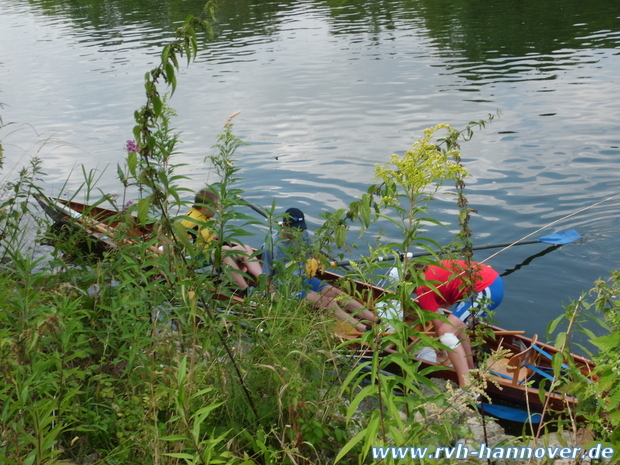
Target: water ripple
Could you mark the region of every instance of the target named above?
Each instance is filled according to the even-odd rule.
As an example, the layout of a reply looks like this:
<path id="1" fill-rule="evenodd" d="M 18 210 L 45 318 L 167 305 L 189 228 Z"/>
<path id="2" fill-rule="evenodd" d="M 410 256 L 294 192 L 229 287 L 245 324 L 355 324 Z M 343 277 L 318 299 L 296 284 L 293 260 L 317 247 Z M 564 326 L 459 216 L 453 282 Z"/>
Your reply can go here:
<path id="1" fill-rule="evenodd" d="M 472 219 L 475 240 L 510 241 L 560 219 L 553 231 L 576 227 L 584 236 L 584 243 L 562 248 L 507 279 L 506 314 L 534 320 L 536 309 L 552 307 L 620 261 L 615 233 L 620 227 L 616 201 L 564 218 L 620 190 L 620 111 L 617 100 L 620 65 L 620 32 L 613 28 L 615 1 L 587 2 L 559 1 L 519 3 L 518 15 L 509 1 L 449 9 L 435 2 L 370 1 L 343 2 L 245 2 L 233 0 L 221 5 L 215 39 L 200 39 L 205 49 L 193 64 L 178 71 L 179 86 L 171 103 L 179 115 L 172 121 L 182 140 L 177 158 L 189 189 L 196 189 L 215 177 L 205 161 L 227 116 L 239 110 L 234 132 L 252 145 L 239 148 L 238 164 L 248 198 L 266 206 L 276 199 L 279 213 L 286 206 L 301 205 L 313 227 L 320 223 L 320 213 L 347 206 L 373 182 L 375 164 L 384 164 L 392 153 L 404 153 L 427 127 L 444 121 L 459 129 L 500 109 L 503 115 L 461 145 L 464 164 L 470 172 L 466 192 L 476 213 Z M 171 39 L 173 30 L 198 3 L 157 1 L 142 3 L 98 0 L 77 7 L 71 2 L 57 2 L 57 11 L 45 1 L 0 0 L 1 94 L 3 121 L 17 122 L 10 137 L 2 134 L 8 162 L 21 162 L 24 154 L 42 156 L 49 190 L 54 190 L 69 177 L 68 188 L 77 188 L 83 180 L 74 168 L 79 162 L 100 173 L 102 190 L 123 192 L 112 167 L 124 160 L 123 142 L 132 136 L 133 112 L 144 103 L 143 74 L 157 64 L 162 45 Z M 443 242 L 456 228 L 454 199 L 447 195 L 432 204 L 430 214 L 447 223 L 447 229 L 427 227 L 428 234 Z M 522 248 L 495 259 L 495 266 L 508 268 L 526 258 Z M 386 221 L 371 231 L 375 236 L 397 241 L 401 233 Z M 540 22 L 540 12 L 555 8 L 563 13 L 554 21 Z"/>

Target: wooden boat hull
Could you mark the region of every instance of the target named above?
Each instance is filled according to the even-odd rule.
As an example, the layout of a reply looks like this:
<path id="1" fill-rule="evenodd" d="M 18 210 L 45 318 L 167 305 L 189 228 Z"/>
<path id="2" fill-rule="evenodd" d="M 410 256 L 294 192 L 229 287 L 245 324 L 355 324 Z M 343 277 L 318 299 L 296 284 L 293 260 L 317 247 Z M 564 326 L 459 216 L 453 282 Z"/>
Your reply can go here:
<path id="1" fill-rule="evenodd" d="M 553 377 L 552 359 L 559 351 L 552 346 L 538 341 L 536 335 L 533 339 L 525 336 L 523 331 L 509 331 L 496 326 L 480 323 L 480 334 L 491 333 L 484 337 L 483 351 L 488 355 L 504 350 L 509 350 L 508 355 L 493 363 L 488 360 L 477 362 L 477 366 L 485 373 L 488 379 L 486 392 L 491 399 L 496 399 L 523 407 L 532 412 L 541 412 L 547 408 L 557 412 L 563 412 L 577 404 L 578 399 L 558 392 L 546 392 L 542 399 L 539 386 L 548 391 Z M 412 354 L 412 362 L 420 362 L 420 369 L 442 368 L 432 372 L 432 377 L 444 379 L 458 383 L 456 373 L 451 367 L 445 355 L 436 362 Z M 355 281 L 357 295 L 362 296 L 372 307 L 372 302 L 379 300 L 386 293 L 384 289 Z M 582 374 L 590 377 L 594 368 L 593 362 L 581 356 L 571 354 L 572 361 Z M 360 336 L 353 328 L 340 326 L 339 336 L 345 341 Z M 331 272 L 325 272 L 319 277 L 336 285 L 343 277 Z M 430 326 L 414 328 L 427 334 L 432 332 Z M 405 318 L 413 328 L 416 317 L 409 316 Z M 412 344 L 420 339 L 413 333 L 409 338 Z M 370 357 L 370 350 L 365 351 Z M 385 369 L 390 372 L 390 366 Z"/>
<path id="2" fill-rule="evenodd" d="M 56 224 L 82 229 L 92 238 L 92 243 L 85 245 L 83 249 L 98 256 L 113 252 L 118 247 L 115 231 L 122 219 L 131 227 L 125 228 L 126 237 L 122 240 L 126 243 L 153 240 L 152 225 L 140 226 L 136 217 L 123 217 L 124 213 L 97 206 L 92 206 L 72 200 L 43 196 L 39 194 L 34 197 L 41 207 Z M 213 297 L 220 301 L 243 306 L 243 300 L 240 296 L 214 292 Z M 154 256 L 164 253 L 159 247 L 151 246 L 149 250 Z"/>
<path id="3" fill-rule="evenodd" d="M 484 337 L 484 350 L 490 353 L 496 353 L 500 350 L 509 350 L 508 354 L 496 363 L 487 362 L 481 367 L 490 380 L 487 384 L 486 391 L 490 398 L 507 402 L 521 406 L 532 412 L 540 412 L 548 408 L 558 412 L 563 412 L 577 403 L 577 399 L 557 392 L 547 392 L 542 397 L 539 387 L 542 381 L 549 388 L 552 372 L 552 359 L 558 352 L 554 347 L 537 341 L 536 337 L 528 338 L 519 331 L 507 331 L 495 326 L 486 325 L 493 335 Z M 78 202 L 38 196 L 37 200 L 52 220 L 78 223 L 92 235 L 102 250 L 111 250 L 115 245 L 112 232 L 118 224 L 118 212 L 99 207 L 92 207 Z M 438 357 L 437 362 L 421 357 L 414 352 L 411 356 L 412 363 L 420 362 L 422 368 L 442 368 L 433 372 L 431 376 L 457 382 L 456 372 L 445 362 L 446 357 Z M 369 308 L 374 308 L 374 302 L 381 300 L 387 292 L 382 288 L 357 281 L 353 281 L 357 296 L 361 296 L 364 302 L 369 303 Z M 335 324 L 335 334 L 343 340 L 350 340 L 359 336 L 351 325 Z M 572 361 L 584 376 L 589 376 L 594 368 L 592 362 L 580 356 L 572 355 Z M 137 241 L 152 238 L 150 227 L 129 227 L 131 235 Z M 319 277 L 336 285 L 345 278 L 330 271 L 323 271 Z M 413 343 L 417 341 L 416 335 L 412 334 L 409 341 Z M 415 323 L 412 317 L 406 317 L 411 326 Z M 370 349 L 357 347 L 368 354 Z M 230 299 L 230 296 L 221 296 L 222 299 Z M 417 328 L 426 331 L 430 328 Z M 237 297 L 238 304 L 243 302 Z"/>

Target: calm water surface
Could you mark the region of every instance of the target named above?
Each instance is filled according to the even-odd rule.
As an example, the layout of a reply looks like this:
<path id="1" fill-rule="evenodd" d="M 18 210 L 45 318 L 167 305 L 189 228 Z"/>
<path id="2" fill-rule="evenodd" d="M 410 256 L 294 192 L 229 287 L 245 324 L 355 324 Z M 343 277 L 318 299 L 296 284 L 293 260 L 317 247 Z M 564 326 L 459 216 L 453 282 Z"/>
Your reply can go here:
<path id="1" fill-rule="evenodd" d="M 215 39 L 204 39 L 198 60 L 180 73 L 178 90 L 170 102 L 179 115 L 174 121 L 183 141 L 178 158 L 193 190 L 215 179 L 204 160 L 229 114 L 241 112 L 235 119 L 235 133 L 250 144 L 237 153 L 247 199 L 259 204 L 302 207 L 313 227 L 319 224 L 321 212 L 342 208 L 359 196 L 373 179 L 374 165 L 408 149 L 425 128 L 444 122 L 458 128 L 500 110 L 502 115 L 461 147 L 470 174 L 467 193 L 477 213 L 472 222 L 477 244 L 508 242 L 620 192 L 620 5 L 616 0 L 523 2 L 417 1 L 229 1 L 219 9 Z M 187 14 L 198 14 L 203 4 L 195 1 L 105 1 L 78 2 L 0 0 L 0 100 L 2 121 L 13 123 L 0 131 L 6 151 L 5 177 L 35 154 L 43 159 L 46 190 L 53 194 L 63 187 L 77 191 L 83 179 L 81 165 L 97 173 L 102 191 L 123 194 L 115 175 L 117 163 L 123 162 L 125 141 L 132 138 L 133 112 L 144 103 L 142 76 L 156 64 L 162 46 Z M 585 239 L 536 258 L 505 277 L 508 294 L 497 316 L 499 325 L 544 334 L 547 323 L 562 312 L 561 306 L 591 287 L 594 280 L 620 268 L 618 200 L 609 201 L 556 224 L 542 234 L 576 228 Z M 541 244 L 513 248 L 490 261 L 498 270 L 513 270 L 546 248 Z M 449 224 L 448 230 L 431 231 L 441 241 L 454 227 L 454 205 L 443 199 L 434 204 L 432 213 Z"/>

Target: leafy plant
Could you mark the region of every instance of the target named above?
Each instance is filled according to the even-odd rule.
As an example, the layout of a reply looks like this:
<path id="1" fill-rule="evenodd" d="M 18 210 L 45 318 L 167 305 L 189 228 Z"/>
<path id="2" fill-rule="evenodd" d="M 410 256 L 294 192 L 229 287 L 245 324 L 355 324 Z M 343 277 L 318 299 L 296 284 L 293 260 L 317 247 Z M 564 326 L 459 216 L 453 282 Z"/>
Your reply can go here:
<path id="1" fill-rule="evenodd" d="M 430 224 L 440 225 L 429 213 L 430 202 L 445 191 L 444 184 L 451 180 L 456 183 L 461 229 L 460 239 L 469 237 L 468 222 L 469 209 L 462 193 L 467 172 L 461 164 L 457 141 L 463 135 L 470 134 L 470 129 L 459 132 L 446 125 L 439 125 L 426 131 L 410 150 L 401 155 L 393 155 L 387 164 L 376 167 L 376 183 L 370 187 L 365 195 L 338 218 L 330 217 L 328 224 L 332 230 L 342 226 L 347 219 L 358 219 L 364 228 L 381 219 L 387 221 L 400 230 L 401 241 L 377 247 L 356 271 L 349 273 L 359 279 L 367 279 L 383 267 L 374 260 L 400 250 L 405 254 L 414 247 L 420 247 L 428 251 L 431 259 L 397 260 L 395 267 L 399 273 L 397 281 L 386 281 L 391 292 L 376 300 L 369 296 L 360 296 L 371 309 L 379 304 L 390 305 L 396 303 L 409 317 L 407 322 L 389 321 L 395 327 L 392 334 L 381 334 L 381 328 L 368 332 L 356 340 L 346 343 L 369 348 L 372 358 L 359 364 L 343 383 L 343 393 L 348 391 L 353 398 L 346 416 L 350 422 L 364 402 L 375 402 L 378 408 L 373 409 L 364 425 L 338 454 L 337 461 L 344 460 L 348 453 L 355 452 L 360 463 L 367 459 L 371 446 L 406 446 L 412 444 L 444 444 L 454 439 L 456 433 L 450 423 L 450 404 L 463 405 L 462 393 L 455 393 L 452 397 L 442 393 L 426 378 L 434 369 L 420 370 L 420 362 L 412 362 L 411 356 L 426 347 L 437 348 L 443 347 L 423 332 L 429 319 L 428 313 L 422 311 L 411 300 L 411 295 L 417 287 L 425 283 L 417 271 L 415 263 L 436 263 L 442 248 L 431 238 L 425 237 L 424 228 Z M 442 130 L 448 135 L 436 141 L 437 133 Z M 433 393 L 422 395 L 421 386 Z M 442 412 L 442 415 L 428 415 L 429 411 Z M 473 386 L 471 392 L 479 392 L 479 387 Z M 386 370 L 397 375 L 385 376 Z M 394 395 L 395 390 L 401 391 L 402 395 Z"/>
<path id="2" fill-rule="evenodd" d="M 548 337 L 555 333 L 555 346 L 563 351 L 553 360 L 554 378 L 561 382 L 565 390 L 580 399 L 576 409 L 570 417 L 570 428 L 574 434 L 581 426 L 584 418 L 591 438 L 597 438 L 588 444 L 593 446 L 599 443 L 610 446 L 616 445 L 620 439 L 620 414 L 617 407 L 620 402 L 620 389 L 617 382 L 620 364 L 620 356 L 618 350 L 620 346 L 620 321 L 619 314 L 620 272 L 614 270 L 608 280 L 597 280 L 592 290 L 567 306 L 565 315 L 561 315 L 548 326 Z M 599 350 L 592 354 L 592 346 L 577 345 L 591 357 L 596 367 L 592 374 L 583 373 L 573 365 L 569 349 L 577 343 L 570 341 L 577 334 L 585 335 L 589 342 Z M 598 337 L 590 328 L 593 323 L 601 327 L 606 334 Z M 616 451 L 611 461 L 620 460 L 620 452 Z M 562 322 L 566 330 L 558 331 Z M 596 315 L 601 314 L 602 318 Z"/>
<path id="3" fill-rule="evenodd" d="M 25 239 L 23 233 L 27 226 L 25 222 L 28 218 L 29 202 L 35 190 L 34 186 L 42 174 L 41 167 L 41 159 L 33 158 L 30 162 L 30 166 L 21 169 L 17 180 L 8 182 L 0 188 L 0 264 L 5 262 L 25 246 Z M 3 159 L 0 149 L 0 161 Z"/>

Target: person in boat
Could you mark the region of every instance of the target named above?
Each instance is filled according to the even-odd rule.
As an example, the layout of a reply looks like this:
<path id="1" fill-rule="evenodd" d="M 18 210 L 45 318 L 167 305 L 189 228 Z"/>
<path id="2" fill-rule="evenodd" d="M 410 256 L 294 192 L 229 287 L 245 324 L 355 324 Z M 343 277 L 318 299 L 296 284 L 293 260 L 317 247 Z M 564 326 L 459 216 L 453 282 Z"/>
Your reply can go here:
<path id="1" fill-rule="evenodd" d="M 296 294 L 297 298 L 310 302 L 315 308 L 332 310 L 336 318 L 350 323 L 360 332 L 366 331 L 366 322 L 371 323 L 375 322 L 374 314 L 365 308 L 360 302 L 345 294 L 338 288 L 327 283 L 316 277 L 309 277 L 306 270 L 306 262 L 312 258 L 309 252 L 311 246 L 311 242 L 303 212 L 296 208 L 290 208 L 285 212 L 280 231 L 267 240 L 262 250 L 263 273 L 273 278 L 272 282 L 277 289 L 279 282 L 277 275 L 285 269 L 293 267 L 292 274 L 301 278 L 303 289 Z"/>
<path id="2" fill-rule="evenodd" d="M 471 346 L 468 335 L 464 330 L 473 322 L 474 318 L 484 316 L 484 309 L 493 310 L 502 302 L 504 294 L 504 287 L 502 279 L 497 272 L 490 266 L 475 262 L 469 262 L 469 269 L 467 263 L 462 260 L 445 260 L 436 265 L 422 265 L 423 279 L 433 285 L 435 290 L 428 286 L 422 285 L 416 289 L 417 296 L 416 300 L 421 309 L 443 314 L 443 310 L 456 304 L 452 312 L 447 318 L 447 322 L 439 319 L 433 320 L 435 330 L 441 342 L 453 351 L 448 354 L 458 377 L 459 385 L 464 386 L 469 384 L 468 371 L 474 368 Z M 473 298 L 468 296 L 473 293 Z"/>
<path id="3" fill-rule="evenodd" d="M 186 229 L 191 241 L 197 246 L 203 249 L 205 253 L 210 254 L 213 242 L 218 240 L 210 224 L 217 211 L 219 203 L 219 198 L 216 192 L 209 188 L 205 188 L 196 193 L 193 205 L 185 216 L 185 219 L 180 220 L 180 224 Z M 259 260 L 254 257 L 254 251 L 250 246 L 235 243 L 222 246 L 222 263 L 231 268 L 230 276 L 235 285 L 245 293 L 250 286 L 245 276 L 250 276 L 256 280 L 262 273 L 262 266 Z M 206 261 L 211 261 L 211 257 Z"/>

